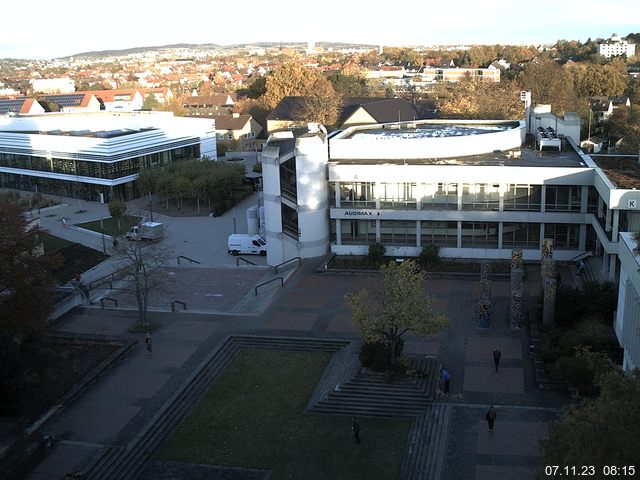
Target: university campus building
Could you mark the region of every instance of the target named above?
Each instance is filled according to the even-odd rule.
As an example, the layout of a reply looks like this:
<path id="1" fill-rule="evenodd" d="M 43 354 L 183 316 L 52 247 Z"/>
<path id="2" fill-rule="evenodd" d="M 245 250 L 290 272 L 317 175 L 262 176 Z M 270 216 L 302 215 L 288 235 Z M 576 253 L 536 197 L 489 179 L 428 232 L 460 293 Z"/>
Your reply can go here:
<path id="1" fill-rule="evenodd" d="M 198 119 L 175 117 L 171 113 L 161 112 L 111 113 L 104 112 L 87 114 L 53 114 L 0 117 L 0 187 L 12 188 L 106 202 L 116 197 L 127 199 L 136 197 L 143 193 L 136 190 L 136 180 L 141 170 L 163 166 L 179 160 L 206 157 L 216 159 L 215 121 L 211 119 Z"/>
<path id="2" fill-rule="evenodd" d="M 296 137 L 291 131 L 273 134 L 262 153 L 265 225 L 269 264 L 276 265 L 291 258 L 320 256 L 328 253 L 365 255 L 372 242 L 383 242 L 389 256 L 417 256 L 424 245 L 437 244 L 443 257 L 494 259 L 510 259 L 512 249 L 523 249 L 524 260 L 539 261 L 543 239 L 550 238 L 554 241 L 554 259 L 566 262 L 589 252 L 598 258 L 604 278 L 615 281 L 620 273 L 620 232 L 640 231 L 640 192 L 620 178 L 611 181 L 607 163 L 582 153 L 578 147 L 581 120 L 574 113 L 559 117 L 551 114 L 549 106 L 535 106 L 527 121 L 456 121 L 426 120 L 350 127 L 330 137 L 320 125 Z M 622 267 L 636 282 L 633 315 L 640 327 L 640 280 L 634 260 L 632 267 Z M 633 355 L 625 352 L 625 367 L 640 365 L 640 349 Z"/>

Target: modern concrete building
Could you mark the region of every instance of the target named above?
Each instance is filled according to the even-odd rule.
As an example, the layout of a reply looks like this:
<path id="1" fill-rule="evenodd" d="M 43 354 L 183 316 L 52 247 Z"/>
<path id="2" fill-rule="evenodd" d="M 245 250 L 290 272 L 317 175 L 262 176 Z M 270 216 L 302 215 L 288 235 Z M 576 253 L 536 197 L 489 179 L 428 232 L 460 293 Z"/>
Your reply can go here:
<path id="1" fill-rule="evenodd" d="M 211 119 L 196 119 L 175 117 L 169 112 L 148 112 L 112 114 L 107 112 L 92 114 L 48 114 L 37 116 L 0 117 L 0 186 L 95 200 L 108 201 L 115 197 L 127 199 L 137 196 L 136 181 L 141 170 L 163 166 L 175 161 L 205 157 L 216 159 L 215 121 Z"/>
<path id="2" fill-rule="evenodd" d="M 429 120 L 351 127 L 330 137 L 318 124 L 298 135 L 288 131 L 272 135 L 263 151 L 264 213 L 269 265 L 275 265 L 293 258 L 322 256 L 328 253 L 366 255 L 371 242 L 383 242 L 388 256 L 418 256 L 424 245 L 437 245 L 443 257 L 486 259 L 510 259 L 512 249 L 522 249 L 525 260 L 539 261 L 544 238 L 554 241 L 554 259 L 565 262 L 586 255 L 595 256 L 601 264 L 602 278 L 620 282 L 618 307 L 614 327 L 625 352 L 624 368 L 629 370 L 640 365 L 640 262 L 633 252 L 636 245 L 630 232 L 640 231 L 640 169 L 637 158 L 588 156 L 577 147 L 580 119 L 572 113 L 558 119 L 545 107 L 533 107 L 529 124 L 524 121 L 451 121 Z"/>

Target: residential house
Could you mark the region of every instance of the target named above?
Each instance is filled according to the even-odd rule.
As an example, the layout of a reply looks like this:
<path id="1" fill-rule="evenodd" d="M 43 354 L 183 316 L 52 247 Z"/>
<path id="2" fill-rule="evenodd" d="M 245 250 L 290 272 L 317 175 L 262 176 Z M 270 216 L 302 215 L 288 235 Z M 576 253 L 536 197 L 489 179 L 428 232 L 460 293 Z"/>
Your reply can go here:
<path id="1" fill-rule="evenodd" d="M 97 99 L 95 95 L 89 92 L 76 92 L 74 93 L 43 95 L 39 98 L 41 98 L 57 105 L 61 113 L 80 113 L 99 112 L 102 108 L 101 102 Z"/>
<path id="2" fill-rule="evenodd" d="M 41 104 L 35 99 L 23 96 L 12 98 L 0 98 L 0 115 L 11 114 L 43 114 L 45 111 Z"/>
<path id="3" fill-rule="evenodd" d="M 338 130 L 349 126 L 402 121 L 413 121 L 417 119 L 423 119 L 434 118 L 434 114 L 418 110 L 415 105 L 405 100 L 395 98 L 365 97 L 348 97 L 343 100 L 342 108 L 338 118 Z M 273 111 L 267 116 L 267 131 L 271 133 L 306 126 L 306 121 L 301 120 L 301 113 L 304 109 L 305 98 L 290 96 L 283 98 Z"/>
<path id="4" fill-rule="evenodd" d="M 141 110 L 144 102 L 144 99 L 141 93 L 136 89 L 118 89 L 116 90 L 99 90 L 86 92 L 95 95 L 102 105 L 102 109 L 106 111 L 113 112 L 123 111 L 130 112 Z"/>
<path id="5" fill-rule="evenodd" d="M 237 101 L 237 96 L 234 92 L 230 94 L 225 93 L 221 94 L 217 94 L 202 96 L 194 95 L 182 98 L 182 105 L 187 111 L 187 116 L 207 116 L 222 115 L 230 113 L 230 110 Z"/>
<path id="6" fill-rule="evenodd" d="M 217 143 L 226 147 L 227 151 L 255 151 L 257 148 L 256 139 L 263 130 L 259 123 L 254 120 L 251 115 L 243 115 L 236 113 L 230 115 L 222 115 L 214 116 L 215 120 L 217 139 Z"/>

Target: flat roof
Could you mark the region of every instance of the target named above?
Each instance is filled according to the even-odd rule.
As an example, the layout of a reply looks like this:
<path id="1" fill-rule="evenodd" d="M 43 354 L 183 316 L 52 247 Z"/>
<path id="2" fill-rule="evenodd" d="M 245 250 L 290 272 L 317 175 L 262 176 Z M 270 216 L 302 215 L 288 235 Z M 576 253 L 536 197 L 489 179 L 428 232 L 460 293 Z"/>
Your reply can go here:
<path id="1" fill-rule="evenodd" d="M 623 156 L 591 155 L 592 159 L 596 164 L 604 172 L 607 177 L 616 188 L 625 189 L 640 189 L 640 167 L 637 156 Z"/>
<path id="2" fill-rule="evenodd" d="M 399 158 L 389 159 L 332 159 L 328 163 L 351 165 L 364 165 L 368 164 L 377 165 L 388 164 L 405 165 L 425 165 L 494 166 L 546 167 L 583 168 L 588 167 L 574 149 L 569 145 L 565 145 L 562 151 L 549 148 L 541 151 L 525 146 L 507 151 L 497 151 L 490 153 L 444 158 L 433 158 L 403 159 Z"/>
<path id="3" fill-rule="evenodd" d="M 342 137 L 344 139 L 350 139 L 383 140 L 394 138 L 405 139 L 428 138 L 456 137 L 474 135 L 478 135 L 516 128 L 519 126 L 518 122 L 504 122 L 493 124 L 489 124 L 479 121 L 476 123 L 466 124 L 450 123 L 443 120 L 438 123 L 403 122 L 372 128 L 367 128 L 364 126 L 352 130 Z"/>

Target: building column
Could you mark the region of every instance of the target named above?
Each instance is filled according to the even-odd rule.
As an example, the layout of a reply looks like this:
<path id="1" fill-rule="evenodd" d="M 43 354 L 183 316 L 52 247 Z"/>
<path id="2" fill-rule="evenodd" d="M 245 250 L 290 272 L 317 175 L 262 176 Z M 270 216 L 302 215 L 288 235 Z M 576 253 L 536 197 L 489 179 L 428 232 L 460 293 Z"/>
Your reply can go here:
<path id="1" fill-rule="evenodd" d="M 546 206 L 546 185 L 543 184 L 541 188 L 541 205 L 540 210 L 541 212 L 545 212 Z"/>
<path id="2" fill-rule="evenodd" d="M 334 192 L 335 202 L 336 208 L 341 208 L 341 203 L 340 186 L 340 182 L 334 182 Z"/>
<path id="3" fill-rule="evenodd" d="M 380 220 L 376 220 L 376 242 L 380 242 L 381 240 L 381 227 Z M 379 209 L 379 200 L 376 200 L 378 207 Z"/>
<path id="4" fill-rule="evenodd" d="M 422 221 L 418 220 L 416 222 L 416 246 L 419 248 L 421 248 L 422 244 L 421 243 L 421 222 Z"/>
<path id="5" fill-rule="evenodd" d="M 543 242 L 545 237 L 544 232 L 545 228 L 545 224 L 541 222 L 540 227 L 540 238 L 539 242 L 538 251 L 541 251 L 543 246 Z"/>
<path id="6" fill-rule="evenodd" d="M 603 214 L 603 200 L 600 195 L 598 195 L 597 210 L 597 214 L 598 218 L 601 218 Z"/>
<path id="7" fill-rule="evenodd" d="M 612 241 L 615 242 L 617 241 L 618 237 L 619 224 L 619 220 L 620 210 L 613 210 L 612 233 Z"/>
<path id="8" fill-rule="evenodd" d="M 498 248 L 500 251 L 503 247 L 503 222 L 498 222 Z"/>
<path id="9" fill-rule="evenodd" d="M 587 185 L 583 185 L 582 187 L 581 185 L 581 202 L 580 213 L 584 213 L 582 214 L 588 213 L 588 187 Z"/>
<path id="10" fill-rule="evenodd" d="M 607 210 L 605 220 L 605 231 L 607 232 L 611 231 L 612 217 L 612 210 L 609 208 L 607 208 Z"/>
<path id="11" fill-rule="evenodd" d="M 457 210 L 460 211 L 462 210 L 463 200 L 463 183 L 458 182 L 457 197 Z"/>
<path id="12" fill-rule="evenodd" d="M 504 211 L 504 195 L 506 191 L 506 184 L 499 184 L 499 211 L 502 212 Z"/>
<path id="13" fill-rule="evenodd" d="M 462 223 L 463 222 L 459 221 L 457 223 L 457 247 L 458 249 L 462 248 Z"/>
<path id="14" fill-rule="evenodd" d="M 342 244 L 341 239 L 341 220 L 339 219 L 335 219 L 336 224 L 335 225 L 336 241 L 336 245 L 340 245 Z"/>
<path id="15" fill-rule="evenodd" d="M 615 279 L 616 275 L 617 255 L 615 254 L 611 254 L 610 256 L 608 281 L 613 282 Z"/>

